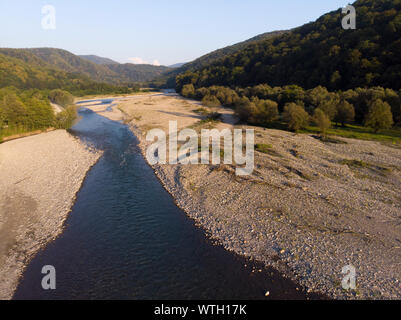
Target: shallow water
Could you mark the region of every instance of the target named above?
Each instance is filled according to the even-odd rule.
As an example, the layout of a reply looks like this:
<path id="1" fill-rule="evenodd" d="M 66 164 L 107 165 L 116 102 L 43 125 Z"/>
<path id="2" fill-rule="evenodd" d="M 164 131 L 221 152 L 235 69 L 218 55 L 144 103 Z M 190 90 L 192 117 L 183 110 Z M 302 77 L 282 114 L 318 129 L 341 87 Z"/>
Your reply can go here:
<path id="1" fill-rule="evenodd" d="M 137 139 L 125 125 L 105 118 L 83 108 L 80 112 L 82 119 L 71 131 L 81 139 L 103 150 L 104 155 L 89 173 L 79 193 L 62 235 L 37 254 L 27 268 L 13 299 L 265 299 L 266 290 L 270 292 L 269 299 L 305 299 L 307 294 L 296 290 L 296 285 L 273 270 L 263 268 L 223 249 L 208 239 L 203 231 L 176 206 L 173 199 L 163 188 L 137 148 Z M 53 265 L 57 272 L 57 290 L 45 291 L 41 287 L 43 265 Z"/>

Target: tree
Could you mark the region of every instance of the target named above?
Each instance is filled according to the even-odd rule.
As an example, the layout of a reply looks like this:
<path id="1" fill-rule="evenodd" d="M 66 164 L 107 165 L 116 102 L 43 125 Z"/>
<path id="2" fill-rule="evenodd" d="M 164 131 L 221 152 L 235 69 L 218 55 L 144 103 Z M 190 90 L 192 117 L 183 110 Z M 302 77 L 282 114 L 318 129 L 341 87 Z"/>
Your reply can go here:
<path id="1" fill-rule="evenodd" d="M 50 92 L 48 97 L 50 101 L 61 106 L 66 107 L 74 103 L 74 97 L 68 92 L 63 90 L 57 89 L 55 89 Z"/>
<path id="2" fill-rule="evenodd" d="M 296 131 L 302 128 L 305 128 L 309 123 L 309 117 L 308 113 L 304 110 L 304 108 L 294 103 L 289 103 L 285 105 L 283 115 L 283 120 L 287 122 L 288 126 L 289 129 L 292 130 Z"/>
<path id="3" fill-rule="evenodd" d="M 15 127 L 22 127 L 26 125 L 29 120 L 28 111 L 26 107 L 22 102 L 20 98 L 14 93 L 10 92 L 10 93 L 4 95 L 3 100 L 3 104 L 4 108 L 3 110 L 5 122 L 10 126 Z"/>
<path id="4" fill-rule="evenodd" d="M 219 100 L 214 96 L 210 95 L 206 95 L 202 100 L 202 104 L 208 107 L 212 108 L 219 107 L 221 105 Z"/>
<path id="5" fill-rule="evenodd" d="M 241 121 L 247 122 L 253 120 L 252 116 L 257 113 L 257 108 L 254 102 L 252 102 L 246 97 L 242 97 L 244 98 L 239 98 L 235 103 L 235 114 L 239 117 Z"/>
<path id="6" fill-rule="evenodd" d="M 194 84 L 188 84 L 184 85 L 181 93 L 184 97 L 191 98 L 193 98 L 195 95 L 195 89 L 193 85 Z"/>
<path id="7" fill-rule="evenodd" d="M 77 118 L 77 111 L 75 106 L 70 106 L 65 109 L 65 110 L 61 112 L 56 115 L 56 127 L 62 129 L 67 129 L 71 128 Z"/>
<path id="8" fill-rule="evenodd" d="M 278 104 L 274 101 L 270 100 L 259 100 L 256 104 L 257 111 L 256 118 L 256 123 L 265 124 L 271 123 L 272 122 L 278 118 L 279 114 L 278 108 Z"/>
<path id="9" fill-rule="evenodd" d="M 373 128 L 375 133 L 382 129 L 386 129 L 390 128 L 393 124 L 393 118 L 390 105 L 388 103 L 384 102 L 380 99 L 378 99 L 370 103 L 369 107 L 369 111 L 366 117 L 364 122 L 365 126 Z"/>
<path id="10" fill-rule="evenodd" d="M 312 118 L 314 123 L 318 126 L 321 134 L 324 135 L 326 134 L 327 129 L 329 129 L 331 125 L 331 122 L 329 118 L 321 109 L 317 108 L 314 112 L 313 118 Z"/>
<path id="11" fill-rule="evenodd" d="M 344 100 L 341 100 L 339 104 L 337 106 L 337 111 L 336 115 L 334 119 L 336 123 L 340 123 L 344 128 L 345 124 L 345 123 L 349 123 L 353 121 L 354 121 L 355 115 L 355 110 L 353 105 L 348 102 Z"/>
<path id="12" fill-rule="evenodd" d="M 2 102 L 0 99 L 0 131 L 3 128 L 5 119 L 5 113 L 4 108 L 2 104 Z"/>

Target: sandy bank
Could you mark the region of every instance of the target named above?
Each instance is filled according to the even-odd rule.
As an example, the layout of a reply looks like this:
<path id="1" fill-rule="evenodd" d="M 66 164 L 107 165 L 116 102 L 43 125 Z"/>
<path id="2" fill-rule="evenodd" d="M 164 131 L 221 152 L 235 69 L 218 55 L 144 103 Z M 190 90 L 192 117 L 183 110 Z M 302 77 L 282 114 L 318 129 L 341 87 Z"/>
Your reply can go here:
<path id="1" fill-rule="evenodd" d="M 63 130 L 55 131 L 8 142 L 0 145 L 0 299 L 10 299 L 26 264 L 39 248 L 58 236 L 62 230 L 64 222 L 88 170 L 99 158 L 100 154 L 87 149 L 79 140 Z"/>
<path id="2" fill-rule="evenodd" d="M 334 298 L 352 298 L 401 299 L 401 150 L 374 142 L 339 138 L 339 143 L 325 143 L 310 135 L 292 133 L 283 131 L 255 128 L 255 143 L 266 145 L 265 153 L 255 152 L 255 169 L 252 176 L 240 178 L 235 175 L 235 165 L 155 165 L 153 169 L 166 189 L 171 193 L 180 207 L 215 239 L 222 243 L 225 248 L 250 258 L 256 259 L 283 272 L 311 291 L 322 292 Z M 146 131 L 153 128 L 167 129 L 169 120 L 177 120 L 179 129 L 190 126 L 199 130 L 203 127 L 199 122 L 202 118 L 196 111 L 200 103 L 171 96 L 153 96 L 133 99 L 119 103 L 118 108 L 123 111 L 140 141 L 140 147 L 144 153 L 148 144 L 145 140 Z M 355 266 L 357 274 L 357 289 L 351 292 L 343 291 L 341 284 L 343 277 L 342 268 L 348 265 Z M 216 128 L 233 127 L 230 111 L 220 109 L 228 123 L 215 123 Z"/>

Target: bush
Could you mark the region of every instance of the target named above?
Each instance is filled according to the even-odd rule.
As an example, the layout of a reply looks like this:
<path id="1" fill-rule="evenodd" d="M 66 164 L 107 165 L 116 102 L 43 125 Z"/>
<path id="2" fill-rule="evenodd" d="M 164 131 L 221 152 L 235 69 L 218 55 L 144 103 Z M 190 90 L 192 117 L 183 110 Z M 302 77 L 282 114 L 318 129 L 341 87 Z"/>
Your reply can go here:
<path id="1" fill-rule="evenodd" d="M 386 129 L 390 128 L 393 124 L 393 118 L 390 105 L 388 103 L 384 102 L 380 99 L 378 99 L 369 104 L 369 111 L 365 119 L 365 126 L 373 128 L 375 133 L 382 129 Z"/>
<path id="2" fill-rule="evenodd" d="M 294 103 L 289 103 L 285 105 L 283 115 L 283 120 L 288 123 L 287 124 L 289 129 L 295 131 L 307 127 L 309 123 L 309 117 L 308 113 L 304 110 L 304 108 Z"/>
<path id="3" fill-rule="evenodd" d="M 252 116 L 257 113 L 257 108 L 254 102 L 251 102 L 247 97 L 243 97 L 236 100 L 235 105 L 235 112 L 236 116 L 238 116 L 241 121 L 247 122 L 251 120 L 252 120 Z"/>
<path id="4" fill-rule="evenodd" d="M 257 115 L 253 115 L 254 121 L 256 123 L 263 124 L 267 124 L 277 120 L 278 116 L 279 116 L 278 105 L 277 103 L 271 100 L 259 100 L 256 104 L 257 111 Z"/>
<path id="5" fill-rule="evenodd" d="M 320 109 L 318 108 L 314 110 L 313 121 L 319 128 L 321 134 L 325 135 L 326 131 L 330 128 L 331 124 L 330 118 Z"/>
<path id="6" fill-rule="evenodd" d="M 61 106 L 66 107 L 74 103 L 74 97 L 69 92 L 62 90 L 58 89 L 54 89 L 56 90 L 52 90 L 49 94 L 48 97 L 51 102 L 57 104 Z"/>
<path id="7" fill-rule="evenodd" d="M 193 85 L 194 84 L 186 84 L 188 85 L 184 85 L 184 86 L 181 93 L 184 97 L 191 98 L 193 98 L 195 95 L 195 89 Z"/>
<path id="8" fill-rule="evenodd" d="M 55 126 L 59 129 L 68 129 L 72 127 L 74 123 L 77 118 L 77 111 L 75 106 L 68 106 L 65 110 L 61 112 L 56 115 L 56 124 Z"/>
<path id="9" fill-rule="evenodd" d="M 202 104 L 208 107 L 212 108 L 219 107 L 221 105 L 220 102 L 215 96 L 207 95 L 202 100 Z"/>

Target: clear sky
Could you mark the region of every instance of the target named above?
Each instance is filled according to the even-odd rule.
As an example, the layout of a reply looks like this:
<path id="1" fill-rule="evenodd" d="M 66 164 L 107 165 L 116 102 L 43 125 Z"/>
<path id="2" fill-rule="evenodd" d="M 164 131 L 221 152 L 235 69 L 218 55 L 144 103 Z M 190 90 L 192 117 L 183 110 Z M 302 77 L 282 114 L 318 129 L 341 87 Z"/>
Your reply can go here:
<path id="1" fill-rule="evenodd" d="M 168 65 L 180 62 L 187 62 L 216 49 L 242 41 L 265 32 L 292 28 L 317 19 L 324 13 L 335 10 L 346 5 L 350 1 L 340 0 L 205 0 L 200 1 L 186 0 L 149 0 L 145 1 L 129 0 L 0 0 L 0 47 L 26 48 L 31 47 L 53 47 L 65 49 L 76 54 L 93 54 L 113 59 L 119 62 L 152 62 Z M 42 9 L 43 5 L 53 5 L 56 10 L 56 30 L 44 30 L 41 23 L 43 18 Z"/>

